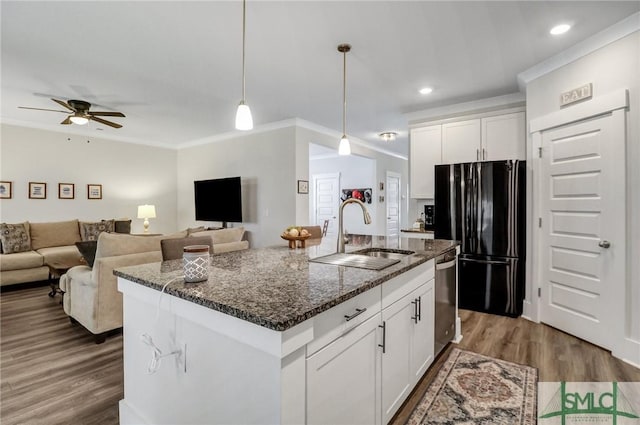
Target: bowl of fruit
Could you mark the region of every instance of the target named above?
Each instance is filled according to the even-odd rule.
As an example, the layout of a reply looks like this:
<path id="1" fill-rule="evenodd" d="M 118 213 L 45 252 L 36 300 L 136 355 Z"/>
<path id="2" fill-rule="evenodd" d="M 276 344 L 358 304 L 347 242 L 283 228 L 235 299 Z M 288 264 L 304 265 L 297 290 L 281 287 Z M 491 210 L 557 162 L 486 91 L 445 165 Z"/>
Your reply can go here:
<path id="1" fill-rule="evenodd" d="M 281 234 L 281 238 L 289 241 L 289 248 L 294 249 L 297 245 L 302 248 L 306 247 L 305 246 L 305 240 L 309 238 L 311 235 L 308 231 L 300 226 L 290 226 Z"/>

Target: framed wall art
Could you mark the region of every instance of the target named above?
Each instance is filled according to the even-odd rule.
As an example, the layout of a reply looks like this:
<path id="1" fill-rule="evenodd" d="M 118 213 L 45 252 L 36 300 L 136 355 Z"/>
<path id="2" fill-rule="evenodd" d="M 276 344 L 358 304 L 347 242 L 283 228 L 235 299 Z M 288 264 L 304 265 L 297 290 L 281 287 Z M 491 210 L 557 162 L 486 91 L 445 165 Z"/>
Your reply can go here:
<path id="1" fill-rule="evenodd" d="M 297 183 L 298 186 L 297 191 L 300 194 L 308 194 L 309 192 L 309 188 L 308 181 L 306 180 L 298 180 Z"/>
<path id="2" fill-rule="evenodd" d="M 88 199 L 93 200 L 97 200 L 102 199 L 102 185 L 100 184 L 88 184 L 87 187 L 87 195 Z"/>
<path id="3" fill-rule="evenodd" d="M 0 199 L 11 199 L 12 197 L 12 182 L 10 181 L 0 181 Z"/>
<path id="4" fill-rule="evenodd" d="M 46 199 L 47 184 L 43 182 L 29 182 L 29 199 Z"/>
<path id="5" fill-rule="evenodd" d="M 354 198 L 359 200 L 365 203 L 372 204 L 372 188 L 361 188 L 359 189 L 342 189 L 341 201 L 344 201 L 350 198 Z"/>
<path id="6" fill-rule="evenodd" d="M 74 199 L 75 195 L 75 185 L 71 183 L 59 183 L 58 186 L 58 198 L 61 199 Z"/>

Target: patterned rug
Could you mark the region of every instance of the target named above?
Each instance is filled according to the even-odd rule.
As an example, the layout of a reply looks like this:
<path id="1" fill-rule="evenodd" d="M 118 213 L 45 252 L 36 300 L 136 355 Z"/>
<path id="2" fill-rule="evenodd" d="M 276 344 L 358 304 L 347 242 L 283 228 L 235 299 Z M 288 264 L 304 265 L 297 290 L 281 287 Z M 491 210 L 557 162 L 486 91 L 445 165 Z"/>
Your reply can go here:
<path id="1" fill-rule="evenodd" d="M 509 425 L 536 425 L 537 369 L 454 348 L 424 396 L 409 418 L 407 424 L 412 425 L 422 424 Z"/>

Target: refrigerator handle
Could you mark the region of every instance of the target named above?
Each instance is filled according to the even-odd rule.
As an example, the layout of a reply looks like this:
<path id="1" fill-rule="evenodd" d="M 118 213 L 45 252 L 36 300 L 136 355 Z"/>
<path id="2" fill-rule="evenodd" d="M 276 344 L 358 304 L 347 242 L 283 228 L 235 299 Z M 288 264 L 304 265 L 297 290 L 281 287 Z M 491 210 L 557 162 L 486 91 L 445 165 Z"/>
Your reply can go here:
<path id="1" fill-rule="evenodd" d="M 487 264 L 508 265 L 509 265 L 509 261 L 501 260 L 481 260 L 466 258 L 459 258 L 459 261 L 464 262 L 469 262 Z"/>

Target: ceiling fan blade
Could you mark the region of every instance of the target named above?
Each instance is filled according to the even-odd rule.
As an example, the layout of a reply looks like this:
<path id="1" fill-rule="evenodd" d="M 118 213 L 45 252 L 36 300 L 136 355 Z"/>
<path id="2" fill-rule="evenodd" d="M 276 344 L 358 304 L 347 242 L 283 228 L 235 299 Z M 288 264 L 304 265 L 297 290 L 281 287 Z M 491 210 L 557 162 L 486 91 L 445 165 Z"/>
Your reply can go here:
<path id="1" fill-rule="evenodd" d="M 123 126 L 122 125 L 109 121 L 90 115 L 88 118 L 97 122 L 110 126 L 114 128 L 120 128 Z"/>
<path id="2" fill-rule="evenodd" d="M 59 112 L 64 113 L 68 113 L 68 111 L 57 110 L 49 109 L 38 108 L 26 107 L 19 106 L 18 108 L 25 109 L 35 110 L 48 111 Z"/>
<path id="3" fill-rule="evenodd" d="M 51 100 L 57 103 L 71 111 L 76 112 L 75 109 L 72 108 L 65 102 L 57 99 L 51 98 Z"/>
<path id="4" fill-rule="evenodd" d="M 72 124 L 72 123 L 69 116 L 59 124 L 66 125 Z"/>
<path id="5" fill-rule="evenodd" d="M 125 117 L 124 113 L 118 112 L 97 111 L 96 112 L 90 111 L 89 111 L 88 114 L 94 116 L 106 116 L 121 117 Z"/>

